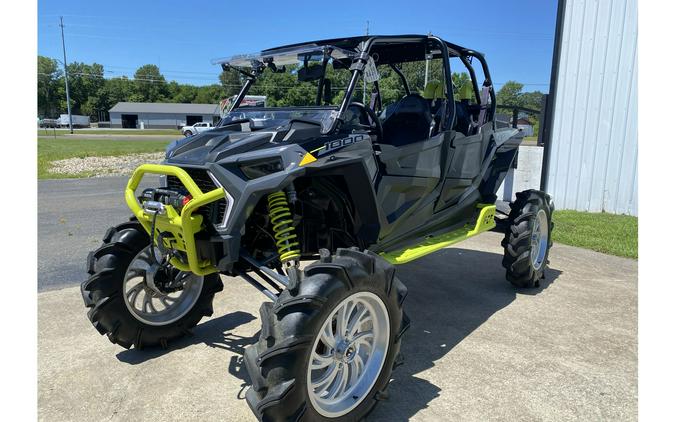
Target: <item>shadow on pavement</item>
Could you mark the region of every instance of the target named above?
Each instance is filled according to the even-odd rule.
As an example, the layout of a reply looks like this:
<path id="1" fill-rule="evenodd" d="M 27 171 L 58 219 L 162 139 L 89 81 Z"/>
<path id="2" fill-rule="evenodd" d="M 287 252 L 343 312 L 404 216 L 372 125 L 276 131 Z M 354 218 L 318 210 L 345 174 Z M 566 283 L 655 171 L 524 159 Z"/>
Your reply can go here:
<path id="1" fill-rule="evenodd" d="M 226 349 L 242 356 L 246 346 L 255 342 L 257 335 L 251 338 L 239 336 L 231 332 L 239 326 L 247 323 L 257 318 L 249 313 L 240 311 L 235 312 L 210 319 L 192 329 L 192 335 L 170 342 L 167 349 L 155 347 L 140 350 L 136 349 L 125 350 L 116 354 L 119 361 L 134 365 L 156 358 L 176 350 L 182 349 L 196 344 L 203 343 L 211 347 Z"/>
<path id="2" fill-rule="evenodd" d="M 233 333 L 236 328 L 257 318 L 249 313 L 237 311 L 211 319 L 192 328 L 192 335 L 181 338 L 170 343 L 167 349 L 156 347 L 140 350 L 134 349 L 124 350 L 116 355 L 119 361 L 134 365 L 162 356 L 173 351 L 201 343 L 216 348 L 221 348 L 235 353 L 228 366 L 228 371 L 242 381 L 241 390 L 238 395 L 238 399 L 243 399 L 246 388 L 251 382 L 243 362 L 243 355 L 246 347 L 256 342 L 258 338 L 258 333 L 250 337 L 243 337 Z"/>
<path id="3" fill-rule="evenodd" d="M 554 269 L 547 269 L 546 279 L 541 280 L 540 287 L 533 289 L 517 289 L 506 280 L 504 270 L 501 264 L 502 254 L 456 248 L 444 249 L 426 257 L 397 268 L 397 275 L 409 289 L 404 308 L 411 319 L 411 327 L 403 337 L 402 352 L 405 359 L 403 364 L 394 371 L 389 389 L 391 399 L 375 409 L 368 421 L 407 421 L 420 410 L 426 408 L 431 401 L 440 395 L 441 389 L 432 383 L 415 375 L 427 370 L 494 314 L 514 301 L 517 294 L 536 295 L 548 287 L 562 273 Z"/>

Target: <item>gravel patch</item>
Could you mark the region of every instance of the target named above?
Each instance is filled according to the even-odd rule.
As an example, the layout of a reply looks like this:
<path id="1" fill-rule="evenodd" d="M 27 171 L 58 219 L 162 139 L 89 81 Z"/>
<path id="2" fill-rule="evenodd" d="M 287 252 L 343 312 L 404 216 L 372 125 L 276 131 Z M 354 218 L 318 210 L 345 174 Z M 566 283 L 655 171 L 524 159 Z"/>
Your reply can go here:
<path id="1" fill-rule="evenodd" d="M 154 164 L 159 163 L 165 158 L 165 152 L 158 152 L 156 153 L 147 153 L 119 156 L 89 157 L 81 158 L 73 158 L 58 160 L 51 162 L 49 172 L 57 174 L 77 174 L 84 173 L 93 177 L 116 175 L 127 175 L 132 173 L 135 168 L 142 164 L 150 163 Z"/>

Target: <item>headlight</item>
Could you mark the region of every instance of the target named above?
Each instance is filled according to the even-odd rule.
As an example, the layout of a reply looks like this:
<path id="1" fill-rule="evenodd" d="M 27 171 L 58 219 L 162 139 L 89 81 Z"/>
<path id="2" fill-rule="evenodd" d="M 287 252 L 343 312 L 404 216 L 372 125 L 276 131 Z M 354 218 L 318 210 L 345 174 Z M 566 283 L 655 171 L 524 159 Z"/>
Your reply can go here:
<path id="1" fill-rule="evenodd" d="M 252 162 L 248 162 L 240 165 L 240 169 L 245 176 L 249 179 L 254 179 L 262 177 L 283 170 L 283 165 L 279 157 L 274 159 L 269 159 L 256 161 Z"/>

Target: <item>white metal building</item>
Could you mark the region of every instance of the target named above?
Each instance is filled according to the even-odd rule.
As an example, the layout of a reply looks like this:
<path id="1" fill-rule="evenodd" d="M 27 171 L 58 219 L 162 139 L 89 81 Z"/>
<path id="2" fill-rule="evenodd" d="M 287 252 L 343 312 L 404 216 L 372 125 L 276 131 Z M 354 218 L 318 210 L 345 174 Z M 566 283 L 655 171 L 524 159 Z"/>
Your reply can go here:
<path id="1" fill-rule="evenodd" d="M 109 110 L 111 127 L 116 128 L 178 128 L 200 122 L 209 122 L 216 123 L 220 118 L 219 104 L 197 104 L 175 103 L 149 103 L 119 102 Z"/>
<path id="2" fill-rule="evenodd" d="M 557 209 L 572 209 L 587 211 L 638 215 L 637 161 L 638 149 L 637 124 L 637 0 L 558 0 L 564 3 L 564 18 L 559 46 L 557 79 L 554 72 L 555 90 L 553 106 L 553 122 L 548 163 L 548 178 L 546 190 L 553 196 Z"/>

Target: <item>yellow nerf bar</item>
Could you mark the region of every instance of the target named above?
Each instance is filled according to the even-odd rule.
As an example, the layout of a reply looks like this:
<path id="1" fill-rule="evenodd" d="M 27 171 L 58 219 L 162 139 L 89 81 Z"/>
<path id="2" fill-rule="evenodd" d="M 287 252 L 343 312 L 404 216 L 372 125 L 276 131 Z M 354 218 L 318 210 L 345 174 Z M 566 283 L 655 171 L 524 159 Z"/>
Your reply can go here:
<path id="1" fill-rule="evenodd" d="M 496 210 L 496 206 L 491 204 L 479 204 L 480 213 L 474 227 L 467 225 L 454 231 L 437 236 L 428 238 L 419 244 L 411 247 L 392 252 L 380 254 L 382 257 L 393 264 L 401 264 L 409 262 L 436 251 L 460 242 L 476 235 L 494 228 L 496 224 L 494 220 Z"/>
<path id="2" fill-rule="evenodd" d="M 202 229 L 203 217 L 199 215 L 192 215 L 198 208 L 225 197 L 225 192 L 223 188 L 219 188 L 203 193 L 186 171 L 178 167 L 169 165 L 144 164 L 137 168 L 129 180 L 125 192 L 125 199 L 128 206 L 148 233 L 151 235 L 153 214 L 145 211 L 137 200 L 135 192 L 144 175 L 148 173 L 177 177 L 189 192 L 192 198 L 182 209 L 180 213 L 173 207 L 169 205 L 165 206 L 166 213 L 157 215 L 155 225 L 156 234 L 152 237 L 158 239 L 157 233 L 169 232 L 173 235 L 173 239 L 165 239 L 164 246 L 185 252 L 187 256 L 187 266 L 176 257 L 171 258 L 171 264 L 181 271 L 189 271 L 197 275 L 207 275 L 218 271 L 214 264 L 207 261 L 200 261 L 196 250 L 195 235 Z"/>

